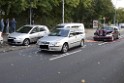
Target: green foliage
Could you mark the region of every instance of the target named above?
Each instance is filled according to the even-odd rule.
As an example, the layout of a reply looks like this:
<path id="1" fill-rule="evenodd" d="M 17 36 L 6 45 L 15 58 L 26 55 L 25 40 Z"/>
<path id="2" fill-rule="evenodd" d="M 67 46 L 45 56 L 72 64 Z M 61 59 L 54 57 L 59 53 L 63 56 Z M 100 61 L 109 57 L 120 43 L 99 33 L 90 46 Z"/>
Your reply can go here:
<path id="1" fill-rule="evenodd" d="M 124 23 L 124 8 L 120 8 L 116 10 L 116 17 L 118 22 L 120 23 Z"/>
<path id="2" fill-rule="evenodd" d="M 63 0 L 0 0 L 0 11 L 1 11 L 6 14 L 1 14 L 0 13 L 1 17 L 4 15 L 4 17 L 11 17 L 16 16 L 19 22 L 20 20 L 18 19 L 21 19 L 20 25 L 23 24 L 27 23 L 26 20 L 30 19 L 29 18 L 29 11 L 31 7 L 32 13 L 32 17 L 35 21 L 36 24 L 44 24 L 49 26 L 53 26 L 58 23 L 61 23 L 62 21 L 62 2 Z M 65 22 L 83 22 L 86 26 L 87 28 L 92 22 L 92 20 L 96 19 L 102 22 L 103 22 L 103 17 L 107 18 L 106 19 L 106 23 L 109 22 L 113 22 L 113 18 L 115 14 L 115 9 L 111 1 L 112 0 L 64 0 L 65 12 L 64 14 L 65 16 Z M 123 9 L 119 9 L 118 8 L 117 13 L 118 11 L 117 16 L 119 22 L 124 22 L 124 14 Z M 22 21 L 23 19 L 24 21 Z M 22 23 L 23 22 L 25 23 Z"/>

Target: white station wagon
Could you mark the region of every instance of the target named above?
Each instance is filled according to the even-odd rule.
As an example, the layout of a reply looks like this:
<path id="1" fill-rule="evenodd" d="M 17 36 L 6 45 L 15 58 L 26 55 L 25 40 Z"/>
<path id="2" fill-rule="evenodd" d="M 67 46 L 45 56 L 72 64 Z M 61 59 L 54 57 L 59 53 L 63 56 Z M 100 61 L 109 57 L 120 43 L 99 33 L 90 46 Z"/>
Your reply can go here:
<path id="1" fill-rule="evenodd" d="M 50 32 L 48 28 L 46 27 L 48 26 L 42 25 L 25 25 L 21 27 L 15 32 L 11 33 L 8 37 L 8 43 L 11 44 L 19 44 L 28 45 L 32 42 L 35 42 L 40 38 L 44 36 L 47 36 Z"/>
<path id="2" fill-rule="evenodd" d="M 51 31 L 51 35 L 50 33 L 49 36 L 44 37 L 38 40 L 37 43 L 39 47 L 41 50 L 52 51 L 60 51 L 64 53 L 68 51 L 68 49 L 69 49 L 76 46 L 83 46 L 84 44 L 85 37 L 85 33 L 83 33 L 83 31 L 74 30 L 70 29 L 60 28 L 55 29 L 52 33 Z"/>

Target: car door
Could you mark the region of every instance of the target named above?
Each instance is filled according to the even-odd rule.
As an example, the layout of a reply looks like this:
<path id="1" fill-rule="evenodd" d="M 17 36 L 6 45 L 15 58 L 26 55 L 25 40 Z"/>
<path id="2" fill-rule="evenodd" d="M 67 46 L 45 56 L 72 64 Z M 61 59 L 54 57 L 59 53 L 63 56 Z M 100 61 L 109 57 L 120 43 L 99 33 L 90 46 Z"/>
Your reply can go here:
<path id="1" fill-rule="evenodd" d="M 79 46 L 82 40 L 83 38 L 84 40 L 84 36 L 83 32 L 75 32 L 76 38 L 76 46 Z"/>
<path id="2" fill-rule="evenodd" d="M 38 33 L 38 38 L 40 38 L 44 36 L 47 36 L 48 34 L 47 29 L 46 31 L 45 27 L 41 26 L 37 28 L 39 28 L 39 33 L 38 31 L 39 35 Z"/>
<path id="3" fill-rule="evenodd" d="M 76 45 L 76 40 L 77 42 L 76 38 L 77 39 L 75 32 L 70 32 L 69 37 L 69 44 L 70 48 L 73 47 L 77 46 Z"/>
<path id="4" fill-rule="evenodd" d="M 38 31 L 39 33 L 38 27 L 34 27 L 31 31 L 29 37 L 30 37 L 30 41 L 33 42 L 37 41 L 38 39 L 39 34 Z"/>

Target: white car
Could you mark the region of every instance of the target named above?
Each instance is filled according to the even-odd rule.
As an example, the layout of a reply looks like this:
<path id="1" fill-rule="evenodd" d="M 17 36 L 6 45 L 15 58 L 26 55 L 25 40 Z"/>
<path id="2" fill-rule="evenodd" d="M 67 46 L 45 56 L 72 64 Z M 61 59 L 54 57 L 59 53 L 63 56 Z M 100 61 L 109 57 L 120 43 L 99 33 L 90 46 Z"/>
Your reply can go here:
<path id="1" fill-rule="evenodd" d="M 3 44 L 3 39 L 4 38 L 0 37 L 0 44 Z"/>
<path id="2" fill-rule="evenodd" d="M 84 33 L 82 34 L 85 34 L 85 30 L 84 25 L 83 23 L 60 23 L 62 24 L 58 24 L 55 28 L 58 28 L 67 29 L 79 31 Z"/>
<path id="3" fill-rule="evenodd" d="M 81 31 L 77 31 L 68 29 L 54 29 L 56 30 L 50 33 L 52 34 L 49 34 L 49 36 L 44 37 L 38 40 L 37 43 L 39 47 L 41 50 L 52 51 L 60 51 L 64 53 L 68 51 L 68 49 L 69 49 L 76 46 L 83 46 L 84 45 L 84 41 L 85 39 L 84 35 Z"/>
<path id="4" fill-rule="evenodd" d="M 20 45 L 18 44 L 28 45 L 32 42 L 35 42 L 40 38 L 44 36 L 47 36 L 50 32 L 47 26 L 43 25 L 25 25 L 21 27 L 15 32 L 11 33 L 8 37 L 8 43 L 11 44 L 17 44 Z"/>

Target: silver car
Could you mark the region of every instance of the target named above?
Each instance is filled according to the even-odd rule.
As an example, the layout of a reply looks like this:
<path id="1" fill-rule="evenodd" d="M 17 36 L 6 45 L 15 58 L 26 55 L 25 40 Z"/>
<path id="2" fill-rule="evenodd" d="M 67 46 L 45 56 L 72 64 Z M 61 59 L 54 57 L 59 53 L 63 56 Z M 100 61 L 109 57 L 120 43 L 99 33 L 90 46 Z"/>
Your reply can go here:
<path id="1" fill-rule="evenodd" d="M 37 43 L 38 45 L 41 50 L 52 51 L 60 51 L 64 53 L 68 51 L 68 49 L 69 49 L 76 46 L 83 46 L 84 45 L 84 41 L 85 37 L 84 38 L 85 35 L 81 32 L 77 31 L 79 32 L 67 29 L 57 29 L 54 31 L 50 33 L 52 34 L 49 34 L 49 36 L 44 37 L 38 40 Z"/>
<path id="2" fill-rule="evenodd" d="M 42 25 L 25 25 L 21 27 L 17 30 L 17 31 L 12 33 L 9 35 L 8 36 L 8 43 L 11 44 L 17 44 L 20 45 L 18 44 L 28 45 L 32 42 L 35 42 L 40 38 L 44 36 L 46 36 L 50 33 L 48 28 L 46 27 L 48 26 Z"/>
<path id="3" fill-rule="evenodd" d="M 0 35 L 0 45 L 3 44 L 3 39 Z"/>

